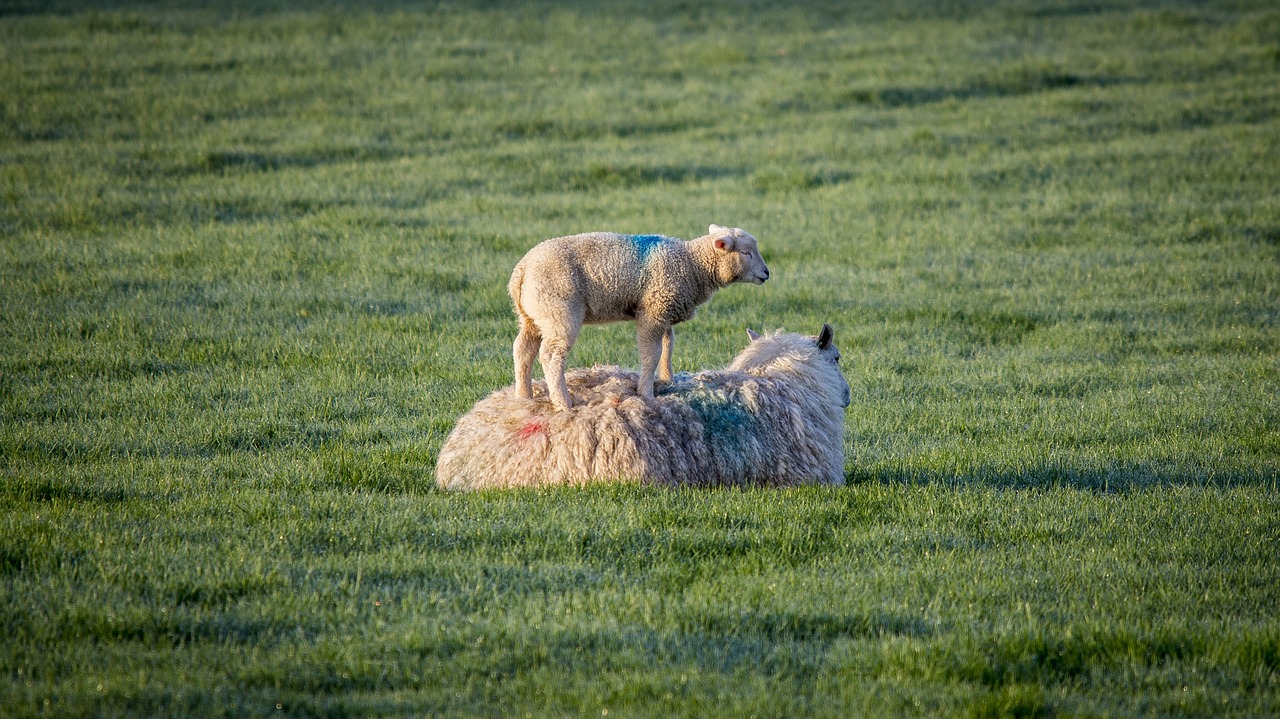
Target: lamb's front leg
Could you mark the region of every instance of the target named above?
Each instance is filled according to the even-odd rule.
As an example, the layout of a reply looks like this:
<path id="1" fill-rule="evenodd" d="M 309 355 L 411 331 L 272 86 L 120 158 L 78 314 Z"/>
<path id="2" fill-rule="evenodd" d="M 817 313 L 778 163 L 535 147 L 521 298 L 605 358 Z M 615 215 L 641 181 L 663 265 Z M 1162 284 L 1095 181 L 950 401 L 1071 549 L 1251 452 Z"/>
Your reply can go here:
<path id="1" fill-rule="evenodd" d="M 672 355 L 674 339 L 673 327 L 667 327 L 661 343 L 661 353 L 658 368 L 657 377 L 659 381 L 670 382 L 673 376 L 672 359 Z"/>
<path id="2" fill-rule="evenodd" d="M 663 326 L 651 324 L 639 321 L 637 332 L 640 361 L 640 374 L 637 386 L 637 392 L 640 397 L 651 400 L 654 396 L 654 387 L 655 377 L 662 354 L 666 330 Z"/>

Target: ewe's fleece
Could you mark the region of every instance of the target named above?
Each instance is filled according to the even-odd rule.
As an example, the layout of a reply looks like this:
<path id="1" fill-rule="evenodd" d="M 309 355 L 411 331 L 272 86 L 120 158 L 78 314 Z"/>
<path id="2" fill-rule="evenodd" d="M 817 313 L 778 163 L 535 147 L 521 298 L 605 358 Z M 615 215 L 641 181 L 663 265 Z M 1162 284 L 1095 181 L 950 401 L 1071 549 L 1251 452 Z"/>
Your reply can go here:
<path id="1" fill-rule="evenodd" d="M 541 361 L 552 405 L 563 410 L 573 403 L 564 378 L 567 356 L 583 324 L 636 321 L 640 359 L 639 394 L 652 399 L 655 375 L 665 381 L 671 379 L 672 326 L 689 319 L 720 287 L 736 282 L 762 283 L 770 276 L 754 237 L 740 229 L 710 225 L 708 235 L 688 242 L 655 235 L 626 235 L 598 232 L 549 239 L 533 247 L 516 266 L 507 286 L 521 327 L 513 348 L 516 393 L 532 398 L 532 373 L 535 356 Z"/>
<path id="2" fill-rule="evenodd" d="M 540 381 L 536 383 L 536 399 L 524 398 L 513 386 L 498 390 L 476 404 L 458 423 L 442 448 L 436 468 L 438 485 L 446 489 L 504 488 L 604 482 L 631 482 L 667 486 L 843 484 L 843 409 L 849 405 L 849 387 L 838 366 L 839 353 L 828 325 L 817 338 L 781 333 L 763 337 L 751 333 L 752 341 L 725 370 L 676 375 L 674 381 L 659 386 L 655 399 L 642 399 L 636 392 L 637 373 L 612 366 L 570 371 L 566 381 L 576 404 L 569 410 L 554 410 Z"/>

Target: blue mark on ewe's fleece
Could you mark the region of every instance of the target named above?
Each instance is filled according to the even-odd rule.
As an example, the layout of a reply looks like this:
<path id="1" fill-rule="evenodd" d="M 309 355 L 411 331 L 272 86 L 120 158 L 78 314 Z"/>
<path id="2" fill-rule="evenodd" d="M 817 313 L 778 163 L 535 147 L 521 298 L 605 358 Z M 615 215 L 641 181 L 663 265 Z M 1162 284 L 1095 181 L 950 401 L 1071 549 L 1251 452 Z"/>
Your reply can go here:
<path id="1" fill-rule="evenodd" d="M 713 390 L 703 386 L 686 373 L 678 373 L 669 384 L 656 388 L 656 395 L 677 395 L 696 415 L 702 426 L 705 438 L 709 444 L 734 455 L 740 455 L 751 442 L 757 428 L 755 415 L 732 396 L 722 391 Z"/>
<path id="2" fill-rule="evenodd" d="M 623 238 L 631 243 L 636 247 L 641 259 L 645 259 L 653 249 L 669 239 L 667 237 L 659 235 L 624 235 Z"/>
<path id="3" fill-rule="evenodd" d="M 751 416 L 743 406 L 721 395 L 710 393 L 691 393 L 685 396 L 688 404 L 699 416 L 707 432 L 723 439 L 731 439 L 748 429 Z"/>

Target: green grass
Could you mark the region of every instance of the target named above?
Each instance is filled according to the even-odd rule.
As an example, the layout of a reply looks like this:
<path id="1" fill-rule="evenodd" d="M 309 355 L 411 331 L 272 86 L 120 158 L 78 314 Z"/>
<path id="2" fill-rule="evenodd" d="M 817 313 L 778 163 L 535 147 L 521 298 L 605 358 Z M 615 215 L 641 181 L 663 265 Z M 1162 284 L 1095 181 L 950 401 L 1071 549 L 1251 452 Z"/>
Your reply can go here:
<path id="1" fill-rule="evenodd" d="M 1280 709 L 1280 132 L 1280 11 L 1267 2 L 739 3 L 369 3 L 296 9 L 292 4 L 0 2 L 0 667 L 0 714 L 7 716 L 1269 716 Z M 434 489 L 434 458 L 458 415 L 509 378 L 515 324 L 504 289 L 511 266 L 542 238 L 597 229 L 694 237 L 715 221 L 758 235 L 774 279 L 721 291 L 677 336 L 676 369 L 724 366 L 745 341 L 744 327 L 812 332 L 833 323 L 853 395 L 846 428 L 847 488 L 782 492 L 601 489 L 447 495 Z M 570 362 L 636 364 L 632 327 L 587 329 Z"/>

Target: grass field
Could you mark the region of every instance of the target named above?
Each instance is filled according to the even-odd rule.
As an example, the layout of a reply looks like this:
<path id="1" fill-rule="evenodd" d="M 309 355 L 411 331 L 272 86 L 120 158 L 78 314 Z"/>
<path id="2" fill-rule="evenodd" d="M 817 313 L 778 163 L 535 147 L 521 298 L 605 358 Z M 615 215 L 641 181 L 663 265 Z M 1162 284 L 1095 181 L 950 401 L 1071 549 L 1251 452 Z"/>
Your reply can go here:
<path id="1" fill-rule="evenodd" d="M 642 716 L 1247 717 L 1280 715 L 1280 8 L 1269 2 L 628 2 L 271 4 L 0 0 L 0 716 Z M 695 237 L 713 221 L 757 235 L 774 279 L 721 291 L 677 336 L 676 370 L 723 366 L 745 342 L 744 329 L 835 327 L 853 397 L 845 429 L 847 488 L 791 491 L 670 491 L 625 487 L 450 495 L 434 489 L 434 458 L 458 415 L 510 380 L 515 325 L 504 283 L 522 253 L 542 238 L 596 229 Z M 636 364 L 632 327 L 586 329 L 570 362 Z"/>

